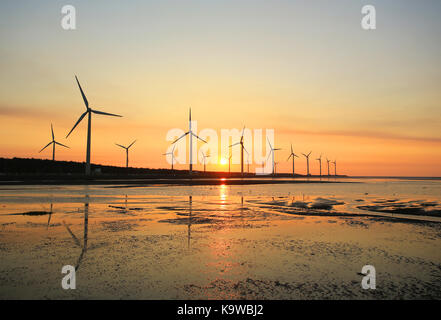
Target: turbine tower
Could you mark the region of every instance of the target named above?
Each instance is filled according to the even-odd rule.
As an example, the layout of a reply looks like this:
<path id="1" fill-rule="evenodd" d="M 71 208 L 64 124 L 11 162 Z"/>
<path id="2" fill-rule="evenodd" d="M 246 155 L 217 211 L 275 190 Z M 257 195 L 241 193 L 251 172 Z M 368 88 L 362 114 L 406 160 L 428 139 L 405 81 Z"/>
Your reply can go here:
<path id="1" fill-rule="evenodd" d="M 126 168 L 128 168 L 128 160 L 129 162 L 128 158 L 129 160 L 128 155 L 129 149 L 136 141 L 136 140 L 134 141 L 128 146 L 127 147 L 116 143 L 115 144 L 120 147 L 126 150 Z"/>
<path id="2" fill-rule="evenodd" d="M 67 138 L 87 114 L 88 116 L 88 125 L 87 140 L 86 163 L 86 167 L 85 171 L 86 175 L 90 175 L 91 171 L 90 157 L 91 147 L 91 119 L 92 113 L 103 115 L 113 116 L 118 117 L 123 117 L 119 115 L 118 115 L 95 110 L 89 107 L 89 104 L 87 99 L 82 89 L 78 79 L 76 75 L 75 77 L 87 110 L 80 116 L 78 120 L 73 127 L 66 137 Z"/>
<path id="3" fill-rule="evenodd" d="M 205 173 L 206 171 L 206 158 L 208 158 L 211 156 L 209 155 L 204 154 L 201 150 L 201 153 L 203 157 L 204 171 Z"/>
<path id="4" fill-rule="evenodd" d="M 320 171 L 320 178 L 322 175 L 322 155 L 320 155 L 320 157 L 315 160 L 319 161 Z"/>
<path id="5" fill-rule="evenodd" d="M 309 167 L 309 156 L 310 156 L 312 151 L 310 151 L 307 155 L 303 153 L 302 153 L 305 157 L 307 161 L 307 176 L 310 176 Z"/>
<path id="6" fill-rule="evenodd" d="M 274 165 L 274 173 L 276 176 L 277 172 L 277 166 L 279 162 L 275 162 Z"/>
<path id="7" fill-rule="evenodd" d="M 326 157 L 327 165 L 328 176 L 330 176 L 330 165 L 329 167 L 330 160 L 327 158 Z"/>
<path id="8" fill-rule="evenodd" d="M 240 141 L 236 143 L 229 146 L 230 148 L 234 146 L 239 145 L 241 146 L 241 174 L 243 177 L 244 173 L 244 156 L 243 151 L 247 152 L 247 153 L 249 152 L 245 149 L 243 141 L 244 135 L 245 126 L 244 126 L 240 140 Z"/>
<path id="9" fill-rule="evenodd" d="M 205 143 L 207 143 L 207 142 L 198 136 L 192 131 L 191 122 L 191 109 L 190 107 L 189 114 L 189 130 L 180 137 L 173 142 L 172 144 L 174 144 L 187 135 L 189 135 L 189 160 L 190 160 L 189 167 L 189 173 L 191 176 L 193 169 L 192 148 L 192 144 L 193 136 L 202 141 Z"/>
<path id="10" fill-rule="evenodd" d="M 172 151 L 171 152 L 162 154 L 163 155 L 171 155 L 172 159 L 171 164 L 171 170 L 173 170 L 174 161 L 175 155 L 174 157 L 174 152 L 176 145 L 173 145 Z"/>
<path id="11" fill-rule="evenodd" d="M 55 140 L 53 128 L 52 123 L 51 126 L 52 141 L 48 143 L 45 147 L 40 150 L 39 153 L 43 151 L 46 148 L 52 144 L 53 146 L 53 150 L 52 154 L 53 154 L 52 160 L 55 161 L 55 146 L 56 144 L 66 148 L 70 148 L 69 147 L 60 143 L 56 141 Z"/>
<path id="12" fill-rule="evenodd" d="M 267 140 L 269 144 L 270 148 L 270 152 L 267 158 L 267 161 L 269 157 L 272 153 L 272 174 L 275 175 L 275 151 L 282 150 L 281 148 L 273 148 L 269 140 L 269 138 L 267 138 Z"/>
<path id="13" fill-rule="evenodd" d="M 293 151 L 292 142 L 291 144 L 291 151 L 290 155 L 287 160 L 288 162 L 291 157 L 292 157 L 292 164 L 293 178 L 295 175 L 295 157 L 297 157 L 298 159 L 298 157 Z"/>
<path id="14" fill-rule="evenodd" d="M 336 169 L 337 164 L 336 160 L 332 162 L 334 165 L 334 175 L 337 176 Z"/>

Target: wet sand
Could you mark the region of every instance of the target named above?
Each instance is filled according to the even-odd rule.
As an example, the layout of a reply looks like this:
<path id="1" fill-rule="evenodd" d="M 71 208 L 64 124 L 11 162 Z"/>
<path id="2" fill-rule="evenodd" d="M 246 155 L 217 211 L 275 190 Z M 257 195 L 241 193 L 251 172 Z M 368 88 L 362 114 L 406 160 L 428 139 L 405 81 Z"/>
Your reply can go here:
<path id="1" fill-rule="evenodd" d="M 11 194 L 4 196 L 0 206 L 0 299 L 294 299 L 441 299 L 441 223 L 434 217 L 426 218 L 401 215 L 357 209 L 349 210 L 348 201 L 338 197 L 242 195 L 225 186 L 213 186 L 210 195 L 177 196 L 173 195 L 110 195 L 102 189 L 91 190 L 90 196 L 71 191 L 63 196 L 42 195 L 29 192 L 16 197 Z M 77 289 L 65 291 L 61 287 L 61 267 L 68 264 L 77 266 Z M 361 286 L 361 269 L 366 264 L 375 265 L 377 273 L 377 290 L 364 290 Z M 437 208 L 432 199 L 418 202 Z M 364 202 L 354 199 L 354 203 L 376 201 L 365 196 Z"/>

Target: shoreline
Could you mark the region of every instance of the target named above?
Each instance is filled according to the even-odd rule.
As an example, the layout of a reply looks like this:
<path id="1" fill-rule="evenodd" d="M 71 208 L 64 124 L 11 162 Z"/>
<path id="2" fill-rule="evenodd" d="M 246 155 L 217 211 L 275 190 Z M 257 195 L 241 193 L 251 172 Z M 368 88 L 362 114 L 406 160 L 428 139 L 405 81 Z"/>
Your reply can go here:
<path id="1" fill-rule="evenodd" d="M 86 179 L 32 179 L 0 180 L 0 186 L 31 185 L 118 185 L 119 188 L 124 188 L 161 185 L 176 185 L 180 186 L 203 185 L 249 185 L 272 184 L 286 184 L 309 183 L 360 183 L 362 182 L 324 180 L 292 179 L 280 180 L 280 178 L 196 178 L 195 179 L 183 178 L 174 179 L 168 178 L 157 178 L 151 179 L 141 178 L 123 179 L 113 178 L 105 179 L 101 178 L 93 179 L 94 178 Z"/>

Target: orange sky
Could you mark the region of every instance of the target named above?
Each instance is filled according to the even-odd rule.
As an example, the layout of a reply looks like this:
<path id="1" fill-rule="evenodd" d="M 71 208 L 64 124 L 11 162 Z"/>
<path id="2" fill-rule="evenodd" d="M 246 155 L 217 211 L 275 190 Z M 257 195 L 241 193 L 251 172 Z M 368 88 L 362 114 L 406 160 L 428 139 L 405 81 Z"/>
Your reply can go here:
<path id="1" fill-rule="evenodd" d="M 158 168 L 170 166 L 161 154 L 167 151 L 166 133 L 173 128 L 188 129 L 188 107 L 192 107 L 194 120 L 198 120 L 198 130 L 209 128 L 216 130 L 238 128 L 275 129 L 275 145 L 283 149 L 276 154 L 279 172 L 291 172 L 291 163 L 287 161 L 291 141 L 297 153 L 313 151 L 312 159 L 321 155 L 338 160 L 338 173 L 355 175 L 441 176 L 441 81 L 440 44 L 440 12 L 438 3 L 418 4 L 406 1 L 394 5 L 373 1 L 382 18 L 379 28 L 373 32 L 360 29 L 359 4 L 333 5 L 320 1 L 321 8 L 302 2 L 268 4 L 259 0 L 250 9 L 247 1 L 191 2 L 184 6 L 175 1 L 143 2 L 128 6 L 108 1 L 108 6 L 75 2 L 78 13 L 78 30 L 65 32 L 59 25 L 60 5 L 43 1 L 39 6 L 31 2 L 21 6 L 8 2 L 0 4 L 0 20 L 4 22 L 1 33 L 0 66 L 0 157 L 51 157 L 51 150 L 37 153 L 50 139 L 50 122 L 54 124 L 56 139 L 72 149 L 57 148 L 57 160 L 85 161 L 86 120 L 65 140 L 65 136 L 85 109 L 74 78 L 76 73 L 92 107 L 108 112 L 122 114 L 123 118 L 94 116 L 92 123 L 92 162 L 124 166 L 125 154 L 114 143 L 127 144 L 138 138 L 130 154 L 131 166 Z M 217 159 L 210 159 L 207 170 L 228 170 L 228 166 L 220 166 Z M 306 161 L 302 158 L 296 160 L 297 173 L 306 173 Z M 311 160 L 311 173 L 318 173 L 318 161 Z"/>

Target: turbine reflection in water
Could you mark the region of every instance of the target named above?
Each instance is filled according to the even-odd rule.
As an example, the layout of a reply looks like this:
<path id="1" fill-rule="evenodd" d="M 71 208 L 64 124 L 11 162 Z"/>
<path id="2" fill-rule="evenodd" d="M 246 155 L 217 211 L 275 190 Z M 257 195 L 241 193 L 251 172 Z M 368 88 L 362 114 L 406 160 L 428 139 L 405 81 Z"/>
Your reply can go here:
<path id="1" fill-rule="evenodd" d="M 79 240 L 71 230 L 69 226 L 63 220 L 63 224 L 72 238 L 74 242 L 77 246 L 82 248 L 80 255 L 75 266 L 75 270 L 77 271 L 80 265 L 87 250 L 88 230 L 88 225 L 89 203 L 89 197 L 88 195 L 84 196 L 86 197 L 84 205 L 84 229 L 83 238 L 83 242 L 82 246 Z"/>

